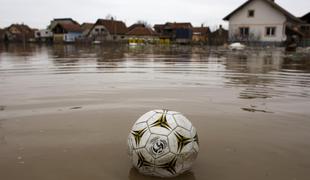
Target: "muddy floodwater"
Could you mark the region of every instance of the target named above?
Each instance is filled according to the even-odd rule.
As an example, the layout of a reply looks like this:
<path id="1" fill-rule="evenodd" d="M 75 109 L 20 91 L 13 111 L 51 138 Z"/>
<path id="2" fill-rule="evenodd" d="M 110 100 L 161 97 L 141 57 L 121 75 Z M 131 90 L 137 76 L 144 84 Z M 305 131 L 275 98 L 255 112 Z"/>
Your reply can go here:
<path id="1" fill-rule="evenodd" d="M 122 45 L 93 46 L 56 45 L 52 46 L 26 45 L 0 45 L 0 180 L 53 180 L 154 179 L 140 175 L 133 169 L 127 156 L 127 137 L 132 126 L 138 117 L 149 110 L 163 108 L 182 112 L 197 127 L 200 143 L 200 152 L 192 170 L 176 179 L 189 180 L 309 180 L 310 176 L 310 52 L 305 49 L 299 49 L 297 53 L 287 54 L 280 48 L 250 48 L 244 51 L 233 51 L 223 48 L 176 46 L 161 47 L 155 46 L 137 47 L 133 48 Z"/>

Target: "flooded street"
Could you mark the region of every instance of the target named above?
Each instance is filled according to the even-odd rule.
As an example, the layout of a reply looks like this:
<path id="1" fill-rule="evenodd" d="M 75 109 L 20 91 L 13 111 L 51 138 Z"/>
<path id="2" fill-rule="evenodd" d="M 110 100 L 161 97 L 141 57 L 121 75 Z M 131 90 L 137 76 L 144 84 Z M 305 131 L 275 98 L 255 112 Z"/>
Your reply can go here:
<path id="1" fill-rule="evenodd" d="M 165 47 L 153 46 L 131 48 L 127 46 L 118 45 L 102 46 L 89 46 L 59 45 L 50 46 L 28 45 L 0 45 L 0 179 L 7 180 L 29 179 L 34 180 L 80 180 L 89 179 L 93 180 L 112 179 L 156 179 L 142 176 L 133 169 L 127 156 L 127 137 L 133 123 L 144 113 L 153 109 L 164 108 L 182 112 L 197 128 L 200 140 L 200 151 L 193 170 L 178 178 L 189 180 L 199 179 L 222 180 L 259 180 L 264 179 L 277 180 L 309 180 L 310 173 L 310 53 L 302 52 L 287 54 L 280 48 L 257 49 L 251 48 L 245 51 L 232 51 L 222 48 L 179 46 L 169 46 Z"/>

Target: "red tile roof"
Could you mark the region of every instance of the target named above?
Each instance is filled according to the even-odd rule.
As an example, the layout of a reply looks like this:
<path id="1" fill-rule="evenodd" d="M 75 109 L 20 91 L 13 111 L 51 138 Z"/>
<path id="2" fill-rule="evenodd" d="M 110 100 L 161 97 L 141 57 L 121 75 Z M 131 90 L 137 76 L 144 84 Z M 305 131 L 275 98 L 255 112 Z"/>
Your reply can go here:
<path id="1" fill-rule="evenodd" d="M 203 35 L 210 33 L 210 31 L 209 27 L 195 27 L 191 30 L 193 30 L 193 33 L 199 33 Z"/>
<path id="2" fill-rule="evenodd" d="M 130 31 L 126 33 L 126 35 L 139 36 L 153 36 L 157 35 L 155 31 L 154 32 L 151 28 L 143 27 L 136 27 Z"/>
<path id="3" fill-rule="evenodd" d="M 105 26 L 107 30 L 108 30 L 110 34 L 119 34 L 123 35 L 126 34 L 127 30 L 127 28 L 124 22 L 115 20 L 98 19 L 96 23 L 95 24 L 92 29 L 97 25 L 101 25 Z"/>
<path id="4" fill-rule="evenodd" d="M 73 23 L 58 23 L 59 25 L 60 26 L 65 30 L 68 32 L 82 32 L 82 27 L 81 29 L 80 25 Z"/>
<path id="5" fill-rule="evenodd" d="M 134 24 L 127 28 L 127 30 L 128 32 L 132 30 L 137 27 L 147 27 L 143 24 L 137 23 L 135 24 Z"/>
<path id="6" fill-rule="evenodd" d="M 95 23 L 83 23 L 81 26 L 82 30 L 84 31 L 92 28 L 94 24 Z"/>
<path id="7" fill-rule="evenodd" d="M 193 26 L 192 27 L 191 23 L 187 22 L 179 23 L 173 22 L 175 23 L 169 23 L 169 22 L 165 24 L 164 27 L 166 29 L 178 29 L 182 28 L 187 29 L 191 29 Z"/>

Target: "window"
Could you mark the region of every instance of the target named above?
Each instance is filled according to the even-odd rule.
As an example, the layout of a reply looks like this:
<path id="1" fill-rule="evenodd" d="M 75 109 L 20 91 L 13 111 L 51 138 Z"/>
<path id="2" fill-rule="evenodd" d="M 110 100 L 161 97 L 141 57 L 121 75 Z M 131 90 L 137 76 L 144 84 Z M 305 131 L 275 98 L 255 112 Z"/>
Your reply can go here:
<path id="1" fill-rule="evenodd" d="M 275 36 L 276 34 L 276 27 L 266 27 L 266 36 Z"/>
<path id="2" fill-rule="evenodd" d="M 98 33 L 99 31 L 100 30 L 96 28 L 95 31 L 96 32 Z"/>
<path id="3" fill-rule="evenodd" d="M 248 10 L 248 17 L 254 17 L 255 15 L 255 11 L 253 10 Z"/>
<path id="4" fill-rule="evenodd" d="M 243 27 L 239 28 L 240 32 L 240 36 L 244 37 L 248 37 L 249 35 L 249 27 Z"/>

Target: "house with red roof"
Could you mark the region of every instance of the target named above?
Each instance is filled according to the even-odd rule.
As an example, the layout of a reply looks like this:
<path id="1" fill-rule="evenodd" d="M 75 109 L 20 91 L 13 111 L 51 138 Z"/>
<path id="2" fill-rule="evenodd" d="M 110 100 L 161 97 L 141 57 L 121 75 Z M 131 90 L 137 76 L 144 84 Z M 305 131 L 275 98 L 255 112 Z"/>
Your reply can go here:
<path id="1" fill-rule="evenodd" d="M 127 28 L 125 23 L 122 21 L 120 21 L 112 19 L 98 19 L 94 25 L 92 27 L 89 32 L 87 36 L 93 40 L 94 41 L 101 41 L 99 42 L 106 41 L 121 41 L 126 40 L 125 36 L 127 32 Z"/>
<path id="2" fill-rule="evenodd" d="M 134 24 L 128 28 L 128 32 L 126 33 L 126 37 L 130 39 L 136 39 L 146 41 L 152 42 L 156 40 L 158 40 L 158 36 L 156 32 L 150 27 L 148 27 L 143 24 Z"/>
<path id="3" fill-rule="evenodd" d="M 229 22 L 229 41 L 261 42 L 266 43 L 282 43 L 287 40 L 293 36 L 301 37 L 303 35 L 299 30 L 301 20 L 299 19 L 276 3 L 275 0 L 247 0 L 247 1 L 227 15 L 224 19 Z"/>
<path id="4" fill-rule="evenodd" d="M 82 37 L 82 33 L 83 31 L 79 24 L 70 22 L 59 22 L 61 23 L 57 23 L 51 30 L 53 33 L 53 42 L 56 43 L 72 43 L 76 41 L 78 39 Z"/>
<path id="5" fill-rule="evenodd" d="M 209 39 L 210 31 L 209 27 L 204 27 L 203 25 L 200 27 L 196 27 L 192 28 L 193 35 L 192 36 L 192 42 L 198 44 L 207 44 L 207 43 Z"/>

